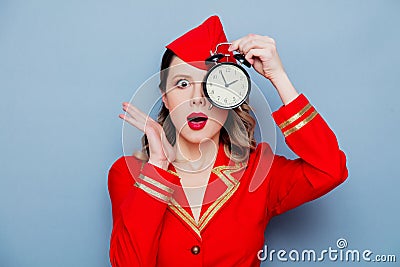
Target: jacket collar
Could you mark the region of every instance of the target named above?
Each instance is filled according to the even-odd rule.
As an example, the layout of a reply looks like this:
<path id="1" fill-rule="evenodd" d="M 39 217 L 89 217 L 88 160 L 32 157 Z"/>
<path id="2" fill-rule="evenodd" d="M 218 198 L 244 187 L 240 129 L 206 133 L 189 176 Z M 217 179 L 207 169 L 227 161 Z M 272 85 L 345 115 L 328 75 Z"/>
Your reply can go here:
<path id="1" fill-rule="evenodd" d="M 210 175 L 204 196 L 200 216 L 199 222 L 196 223 L 184 191 L 182 187 L 178 187 L 175 191 L 172 198 L 169 207 L 179 219 L 193 230 L 197 237 L 201 238 L 201 233 L 216 213 L 234 193 L 239 185 L 239 181 L 245 166 L 245 164 L 235 162 L 227 156 L 224 150 L 224 144 L 220 142 L 217 155 Z M 168 171 L 178 176 L 175 168 L 171 163 L 168 168 Z"/>

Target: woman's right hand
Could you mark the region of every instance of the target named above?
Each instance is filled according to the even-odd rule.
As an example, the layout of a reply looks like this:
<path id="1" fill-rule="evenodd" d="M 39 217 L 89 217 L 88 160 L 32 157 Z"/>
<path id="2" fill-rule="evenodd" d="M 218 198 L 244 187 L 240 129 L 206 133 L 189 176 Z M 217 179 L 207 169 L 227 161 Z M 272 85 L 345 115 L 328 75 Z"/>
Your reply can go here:
<path id="1" fill-rule="evenodd" d="M 126 111 L 126 114 L 119 114 L 119 117 L 146 134 L 149 144 L 150 155 L 149 159 L 149 163 L 166 170 L 168 167 L 169 162 L 174 161 L 176 156 L 176 149 L 169 143 L 167 139 L 164 131 L 162 127 L 159 123 L 155 121 L 149 116 L 141 111 L 136 107 L 126 102 L 122 102 L 123 110 Z"/>

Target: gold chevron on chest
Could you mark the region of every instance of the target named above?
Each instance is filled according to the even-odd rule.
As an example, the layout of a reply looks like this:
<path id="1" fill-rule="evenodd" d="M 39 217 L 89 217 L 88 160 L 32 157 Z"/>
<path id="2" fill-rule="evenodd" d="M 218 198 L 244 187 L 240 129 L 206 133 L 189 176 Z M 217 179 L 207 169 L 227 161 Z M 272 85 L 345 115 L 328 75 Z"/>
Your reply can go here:
<path id="1" fill-rule="evenodd" d="M 236 191 L 240 184 L 240 183 L 232 174 L 239 171 L 243 169 L 246 165 L 242 163 L 238 163 L 232 166 L 218 166 L 213 168 L 211 172 L 217 176 L 226 186 L 226 190 L 214 201 L 202 215 L 197 223 L 191 215 L 179 204 L 177 200 L 172 197 L 169 205 L 169 209 L 173 212 L 197 234 L 201 239 L 201 232 L 215 215 L 221 208 L 231 197 Z M 172 171 L 169 172 L 178 176 L 178 174 Z"/>

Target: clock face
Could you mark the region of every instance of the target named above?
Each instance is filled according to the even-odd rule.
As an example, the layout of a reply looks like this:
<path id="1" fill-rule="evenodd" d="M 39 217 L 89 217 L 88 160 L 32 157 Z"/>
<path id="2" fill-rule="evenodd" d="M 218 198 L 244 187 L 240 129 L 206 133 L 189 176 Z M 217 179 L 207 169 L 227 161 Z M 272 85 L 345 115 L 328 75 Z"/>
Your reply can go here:
<path id="1" fill-rule="evenodd" d="M 239 65 L 229 62 L 224 62 L 216 65 L 209 70 L 205 78 L 204 89 L 205 94 L 213 105 L 225 109 L 232 109 L 242 104 L 248 96 L 250 91 L 250 79 L 248 73 Z"/>

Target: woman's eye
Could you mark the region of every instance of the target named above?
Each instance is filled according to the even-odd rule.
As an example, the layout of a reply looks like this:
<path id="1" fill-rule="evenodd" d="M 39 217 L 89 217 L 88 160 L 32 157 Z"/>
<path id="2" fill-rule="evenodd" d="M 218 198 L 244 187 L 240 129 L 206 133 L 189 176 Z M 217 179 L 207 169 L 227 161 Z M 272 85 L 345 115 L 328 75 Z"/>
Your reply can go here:
<path id="1" fill-rule="evenodd" d="M 178 81 L 176 85 L 177 86 L 180 88 L 185 88 L 189 86 L 190 84 L 190 82 L 189 81 L 185 79 L 182 79 Z"/>

